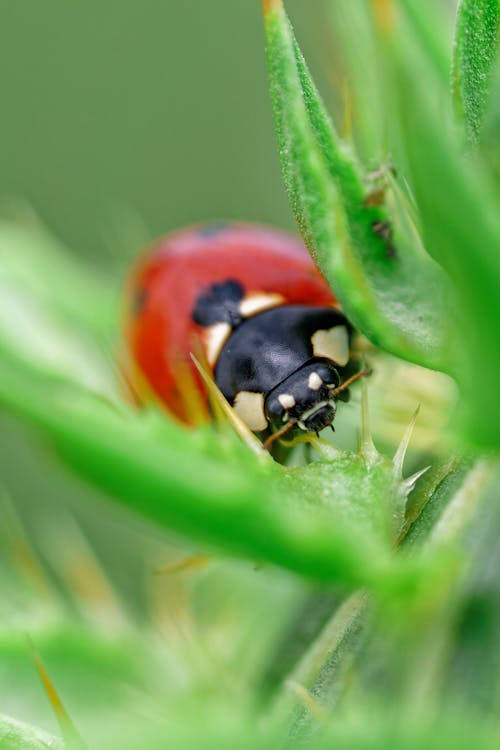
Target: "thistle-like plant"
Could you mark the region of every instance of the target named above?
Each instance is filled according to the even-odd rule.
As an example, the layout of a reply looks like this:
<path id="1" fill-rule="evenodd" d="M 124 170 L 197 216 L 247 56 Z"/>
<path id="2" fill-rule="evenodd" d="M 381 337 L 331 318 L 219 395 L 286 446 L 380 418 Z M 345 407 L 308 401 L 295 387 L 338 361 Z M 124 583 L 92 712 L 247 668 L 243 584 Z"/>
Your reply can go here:
<path id="1" fill-rule="evenodd" d="M 146 519 L 157 532 L 184 537 L 187 560 L 169 571 L 194 568 L 202 559 L 229 556 L 247 561 L 245 576 L 263 576 L 290 591 L 287 610 L 272 612 L 276 590 L 252 591 L 238 617 L 246 628 L 255 609 L 261 617 L 252 648 L 258 670 L 237 653 L 229 664 L 200 657 L 192 638 L 185 654 L 157 643 L 158 624 L 150 615 L 134 619 L 116 599 L 104 566 L 96 565 L 82 533 L 70 518 L 57 519 L 58 528 L 72 543 L 52 546 L 53 534 L 36 545 L 58 550 L 60 570 L 83 571 L 56 586 L 28 542 L 15 510 L 5 528 L 5 561 L 18 582 L 10 607 L 13 631 L 27 629 L 53 671 L 36 660 L 60 720 L 62 715 L 49 677 L 62 695 L 61 665 L 70 663 L 81 680 L 85 663 L 92 663 L 96 694 L 83 699 L 69 681 L 70 713 L 88 746 L 153 748 L 165 745 L 249 747 L 308 741 L 315 747 L 435 747 L 497 746 L 500 667 L 490 657 L 498 648 L 500 591 L 488 561 L 496 559 L 499 394 L 500 226 L 494 96 L 500 13 L 499 0 L 461 0 L 452 53 L 443 46 L 437 3 L 339 0 L 331 3 L 332 26 L 350 72 L 345 133 L 339 136 L 314 85 L 281 0 L 263 0 L 271 96 L 284 178 L 298 227 L 310 251 L 365 343 L 375 376 L 351 411 L 359 421 L 358 450 L 344 450 L 323 439 L 309 439 L 312 460 L 293 467 L 277 465 L 251 435 L 233 431 L 234 417 L 189 432 L 155 410 L 136 412 L 122 397 L 113 358 L 120 344 L 117 292 L 86 267 L 77 266 L 47 235 L 4 223 L 0 229 L 0 404 L 48 438 L 65 464 L 124 508 Z M 47 747 L 46 736 L 0 717 L 0 729 L 12 749 Z M 106 665 L 111 718 L 121 720 L 111 739 L 100 723 L 100 666 Z M 94 605 L 75 585 L 82 578 L 100 583 L 107 625 L 93 621 Z M 24 649 L 5 634 L 0 657 L 15 672 Z M 441 428 L 441 415 L 456 383 L 458 394 L 448 428 Z M 416 420 L 420 434 L 406 474 L 403 465 Z M 64 734 L 62 740 L 68 748 L 83 741 L 76 731 Z M 400 393 L 414 401 L 402 418 Z M 61 601 L 61 588 L 70 591 L 73 607 Z M 359 75 L 359 60 L 364 58 L 369 74 Z M 135 686 L 133 695 L 116 687 L 125 683 Z M 232 634 L 241 651 L 249 642 Z M 71 648 L 57 648 L 71 634 Z M 204 726 L 192 728 L 193 712 Z M 20 599 L 26 623 L 15 610 Z M 76 626 L 73 608 L 84 615 Z M 36 724 L 38 713 L 22 717 Z M 395 441 L 394 421 L 402 426 Z"/>

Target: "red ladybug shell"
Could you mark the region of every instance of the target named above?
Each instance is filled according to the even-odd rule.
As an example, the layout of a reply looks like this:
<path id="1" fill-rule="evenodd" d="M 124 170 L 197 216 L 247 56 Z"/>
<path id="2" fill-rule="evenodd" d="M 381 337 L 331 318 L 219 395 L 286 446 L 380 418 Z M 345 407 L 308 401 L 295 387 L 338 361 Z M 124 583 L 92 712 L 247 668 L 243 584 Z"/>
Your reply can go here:
<path id="1" fill-rule="evenodd" d="M 336 301 L 328 285 L 315 266 L 306 248 L 300 240 L 280 230 L 250 224 L 232 223 L 193 226 L 170 233 L 149 247 L 132 270 L 128 285 L 125 311 L 124 330 L 129 362 L 127 377 L 133 390 L 142 402 L 148 398 L 157 400 L 184 423 L 195 424 L 209 417 L 205 390 L 190 357 L 191 352 L 207 363 L 204 337 L 206 330 L 194 322 L 192 315 L 198 299 L 211 285 L 233 279 L 241 283 L 247 296 L 267 294 L 281 296 L 280 304 L 304 304 L 322 307 L 335 305 Z"/>

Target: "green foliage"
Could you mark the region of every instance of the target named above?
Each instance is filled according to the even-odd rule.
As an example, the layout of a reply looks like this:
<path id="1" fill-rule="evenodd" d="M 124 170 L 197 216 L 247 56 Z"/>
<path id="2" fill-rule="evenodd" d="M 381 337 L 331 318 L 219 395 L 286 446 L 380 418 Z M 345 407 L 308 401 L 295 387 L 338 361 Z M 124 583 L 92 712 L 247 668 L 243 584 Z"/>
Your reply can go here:
<path id="1" fill-rule="evenodd" d="M 332 441 L 312 437 L 303 455 L 292 451 L 292 465 L 280 466 L 262 450 L 251 450 L 224 422 L 187 431 L 156 409 L 136 411 L 122 397 L 116 363 L 120 348 L 119 280 L 106 280 L 71 257 L 42 230 L 0 223 L 0 405 L 48 441 L 39 447 L 43 479 L 61 470 L 52 453 L 87 484 L 80 507 L 74 508 L 65 493 L 75 479 L 65 474 L 54 507 L 36 493 L 27 510 L 2 501 L 0 580 L 3 586 L 0 687 L 7 697 L 5 712 L 45 726 L 35 668 L 21 633 L 29 632 L 57 692 L 89 748 L 152 749 L 166 746 L 230 748 L 296 746 L 351 748 L 497 747 L 500 670 L 495 660 L 500 626 L 498 586 L 490 568 L 496 559 L 500 401 L 495 374 L 500 371 L 500 290 L 498 184 L 480 142 L 481 124 L 496 93 L 488 91 L 496 54 L 498 3 L 460 3 L 455 39 L 454 90 L 464 117 L 454 118 L 447 75 L 451 65 L 451 28 L 446 39 L 436 3 L 338 0 L 331 4 L 335 36 L 341 36 L 353 107 L 352 123 L 340 139 L 320 98 L 280 0 L 264 0 L 270 86 L 285 182 L 300 230 L 349 317 L 371 344 L 363 344 L 375 374 Z M 420 399 L 430 411 L 440 411 L 440 392 L 422 366 L 451 373 L 462 391 L 449 436 L 440 418 L 412 448 L 410 415 Z M 1 716 L 0 739 L 9 750 L 62 746 L 57 740 Z M 146 571 L 131 588 L 121 582 L 123 564 Z M 420 366 L 405 365 L 402 384 L 388 376 L 402 364 L 387 352 Z M 369 403 L 375 405 L 377 445 L 375 449 L 368 423 Z M 399 405 L 398 392 L 411 393 L 411 407 Z M 124 553 L 115 544 L 121 536 L 134 540 Z M 393 423 L 409 426 L 395 439 Z M 360 75 L 358 64 L 362 55 L 369 76 Z M 474 150 L 464 155 L 464 131 Z M 389 153 L 392 164 L 372 170 Z M 194 568 L 208 557 L 214 567 Z M 136 528 L 134 518 L 146 520 L 147 527 Z"/>
<path id="2" fill-rule="evenodd" d="M 453 87 L 456 104 L 460 114 L 464 117 L 467 137 L 470 144 L 475 146 L 479 143 L 482 125 L 488 101 L 493 68 L 497 59 L 500 28 L 500 5 L 498 0 L 461 0 L 458 10 L 453 67 Z"/>
<path id="3" fill-rule="evenodd" d="M 379 14 L 381 40 L 378 50 L 384 72 L 378 88 L 382 94 L 399 169 L 406 170 L 418 205 L 422 236 L 413 231 L 409 200 L 395 182 L 379 206 L 366 205 L 370 192 L 353 155 L 352 148 L 338 138 L 327 117 L 296 46 L 281 2 L 269 7 L 266 18 L 270 82 L 285 178 L 302 233 L 350 317 L 362 332 L 375 343 L 407 359 L 452 373 L 466 395 L 461 422 L 472 441 L 480 446 L 498 446 L 497 416 L 500 412 L 498 393 L 490 374 L 500 367 L 497 335 L 499 271 L 496 255 L 500 227 L 498 221 L 498 193 L 487 164 L 462 158 L 461 140 L 451 119 L 447 87 L 442 74 L 442 62 L 429 14 L 413 4 L 383 7 Z M 473 33 L 460 32 L 461 24 L 470 27 L 466 10 L 461 9 L 457 37 L 477 40 L 467 44 L 469 58 L 483 64 L 479 91 L 486 92 L 495 49 Z M 336 12 L 343 15 L 345 29 L 359 26 L 359 7 L 342 2 Z M 374 235 L 373 223 L 392 227 L 385 239 Z M 451 289 L 433 260 L 439 264 L 455 285 Z M 462 80 L 473 89 L 474 84 L 463 68 Z M 488 17 L 491 42 L 493 23 L 491 12 Z"/>
<path id="4" fill-rule="evenodd" d="M 312 253 L 351 319 L 373 342 L 399 356 L 434 368 L 449 369 L 448 337 L 450 326 L 447 315 L 449 296 L 445 279 L 436 266 L 405 238 L 394 233 L 394 222 L 382 195 L 384 187 L 361 172 L 351 146 L 339 139 L 332 126 L 311 80 L 281 3 L 273 3 L 266 14 L 266 28 L 270 83 L 285 181 L 300 229 Z"/>
<path id="5" fill-rule="evenodd" d="M 63 746 L 56 738 L 22 723 L 5 716 L 0 716 L 0 745 L 3 750 L 46 750 L 51 747 L 54 750 L 62 750 Z"/>
<path id="6" fill-rule="evenodd" d="M 395 146 L 407 170 L 418 207 L 425 246 L 434 259 L 439 262 L 455 284 L 456 297 L 450 303 L 452 314 L 460 329 L 459 344 L 451 370 L 460 386 L 463 399 L 459 426 L 471 443 L 479 447 L 498 447 L 498 417 L 500 410 L 498 391 L 491 376 L 500 367 L 500 353 L 496 321 L 500 313 L 497 292 L 500 282 L 500 269 L 497 259 L 497 252 L 500 223 L 498 211 L 498 186 L 489 164 L 478 154 L 476 158 L 465 158 L 461 145 L 462 139 L 451 117 L 451 107 L 447 107 L 447 93 L 427 65 L 421 43 L 410 27 L 405 35 L 404 46 L 396 33 L 384 34 L 380 53 L 386 55 L 386 87 L 391 93 L 388 103 Z M 415 70 L 422 71 L 421 75 L 415 76 Z"/>
<path id="7" fill-rule="evenodd" d="M 154 412 L 139 414 L 124 405 L 118 407 L 72 384 L 46 376 L 35 362 L 30 369 L 23 360 L 4 350 L 0 382 L 0 398 L 3 404 L 38 425 L 51 436 L 67 461 L 82 474 L 119 499 L 121 503 L 159 524 L 228 552 L 262 562 L 272 562 L 321 581 L 339 581 L 354 585 L 383 586 L 388 579 L 407 576 L 392 564 L 390 551 L 395 512 L 399 513 L 408 488 L 391 463 L 369 454 L 346 454 L 336 462 L 337 472 L 331 473 L 331 461 L 317 463 L 307 469 L 286 472 L 265 454 L 257 458 L 230 433 L 204 429 L 193 435 Z M 357 544 L 361 532 L 365 538 L 365 546 Z"/>

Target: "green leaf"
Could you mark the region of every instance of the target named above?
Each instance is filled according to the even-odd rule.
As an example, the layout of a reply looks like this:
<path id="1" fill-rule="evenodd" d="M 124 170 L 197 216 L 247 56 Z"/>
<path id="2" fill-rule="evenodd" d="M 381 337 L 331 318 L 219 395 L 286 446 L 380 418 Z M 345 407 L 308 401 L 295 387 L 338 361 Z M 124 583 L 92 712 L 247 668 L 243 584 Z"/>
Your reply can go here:
<path id="1" fill-rule="evenodd" d="M 435 548 L 443 555 L 429 571 L 429 576 L 415 597 L 389 597 L 378 601 L 361 592 L 353 593 L 337 606 L 315 641 L 311 644 L 286 680 L 274 707 L 277 714 L 292 714 L 294 730 L 303 732 L 311 728 L 311 720 L 301 695 L 294 692 L 294 685 L 308 691 L 320 709 L 326 710 L 339 709 L 340 700 L 349 701 L 349 687 L 355 685 L 354 699 L 357 703 L 363 695 L 360 689 L 364 687 L 366 697 L 373 697 L 372 669 L 385 676 L 375 694 L 379 699 L 386 689 L 392 702 L 405 699 L 410 694 L 402 690 L 404 678 L 411 682 L 421 663 L 426 668 L 424 653 L 429 644 L 425 637 L 427 622 L 442 615 L 442 602 L 435 590 L 448 597 L 461 570 L 455 563 L 455 553 L 468 527 L 471 517 L 477 518 L 486 493 L 493 486 L 496 468 L 493 463 L 454 458 L 436 466 L 425 476 L 412 496 L 407 522 L 397 542 L 412 550 L 423 546 L 429 557 Z M 419 614 L 424 607 L 428 616 L 423 622 Z"/>
<path id="2" fill-rule="evenodd" d="M 67 462 L 85 477 L 117 498 L 120 503 L 166 529 L 170 529 L 234 555 L 276 564 L 318 581 L 341 582 L 351 586 L 383 587 L 395 584 L 407 585 L 412 582 L 416 567 L 392 558 L 393 518 L 405 497 L 406 485 L 395 472 L 391 463 L 371 454 L 342 454 L 300 470 L 284 470 L 269 458 L 261 461 L 233 435 L 208 428 L 192 433 L 175 425 L 156 412 L 137 413 L 125 407 L 117 408 L 81 388 L 49 379 L 35 369 L 31 369 L 4 350 L 0 375 L 0 403 L 37 426 L 53 439 Z"/>
<path id="3" fill-rule="evenodd" d="M 372 200 L 369 186 L 364 179 L 351 147 L 341 141 L 335 133 L 303 60 L 281 2 L 264 3 L 270 86 L 285 182 L 299 227 L 314 258 L 330 283 L 352 322 L 374 343 L 403 358 L 438 369 L 448 369 L 450 341 L 447 310 L 449 290 L 440 269 L 407 238 L 400 233 L 385 204 Z"/>
<path id="4" fill-rule="evenodd" d="M 70 253 L 41 226 L 27 228 L 12 222 L 2 221 L 0 225 L 0 282 L 2 295 L 9 289 L 22 289 L 27 297 L 46 308 L 50 307 L 51 311 L 75 331 L 94 336 L 99 343 L 109 345 L 115 336 L 118 305 L 118 290 L 121 280 L 115 280 L 113 284 Z"/>
<path id="5" fill-rule="evenodd" d="M 498 416 L 500 409 L 500 393 L 491 374 L 500 370 L 500 342 L 497 322 L 500 316 L 500 267 L 498 263 L 498 249 L 500 236 L 499 193 L 486 164 L 482 163 L 479 155 L 469 158 L 465 156 L 447 104 L 447 92 L 430 72 L 424 52 L 408 26 L 398 23 L 381 40 L 381 54 L 387 54 L 386 90 L 392 92 L 386 104 L 390 117 L 393 142 L 409 180 L 418 206 L 425 245 L 428 251 L 445 270 L 456 286 L 457 296 L 450 303 L 450 311 L 461 331 L 452 373 L 461 387 L 460 430 L 477 447 L 499 447 Z"/>
<path id="6" fill-rule="evenodd" d="M 464 118 L 466 133 L 469 144 L 477 145 L 480 139 L 482 126 L 488 102 L 493 68 L 498 56 L 500 24 L 500 0 L 461 0 L 457 13 L 453 69 L 453 91 L 457 109 Z"/>
<path id="7" fill-rule="evenodd" d="M 86 293 L 80 301 L 71 262 L 66 257 L 64 279 L 54 278 L 52 305 L 48 290 L 28 274 L 12 274 L 9 253 L 0 256 L 0 275 L 7 279 L 6 289 L 20 295 L 28 302 L 36 300 L 45 314 L 27 304 L 23 309 L 28 344 L 31 336 L 35 343 L 44 342 L 43 350 L 18 345 L 24 330 L 19 326 L 19 336 L 11 336 L 9 326 L 0 327 L 0 404 L 37 426 L 54 440 L 65 460 L 98 486 L 113 494 L 120 502 L 165 528 L 184 534 L 227 553 L 277 564 L 318 581 L 339 581 L 349 585 L 384 586 L 386 581 L 414 575 L 393 559 L 391 541 L 395 533 L 394 518 L 399 518 L 407 487 L 398 472 L 365 441 L 362 453 L 343 454 L 330 451 L 326 459 L 300 471 L 277 466 L 265 451 L 256 456 L 227 428 L 205 428 L 194 432 L 180 427 L 156 412 L 136 411 L 88 383 L 77 367 L 67 369 L 67 355 L 72 347 L 80 348 L 86 334 L 94 332 L 92 320 L 86 321 L 77 304 L 87 305 Z M 81 324 L 64 328 L 65 340 L 60 346 L 60 329 L 53 326 L 53 317 L 60 323 L 62 302 L 73 295 L 73 317 Z M 11 318 L 11 294 L 0 297 L 0 321 Z M 39 253 L 39 278 L 45 279 L 44 262 L 51 268 L 51 256 Z M 54 349 L 57 355 L 46 360 L 41 354 Z M 71 281 L 73 286 L 60 290 L 57 284 Z"/>
<path id="8" fill-rule="evenodd" d="M 0 747 L 4 750 L 49 750 L 63 750 L 63 743 L 56 738 L 42 731 L 3 715 L 0 715 Z"/>
<path id="9" fill-rule="evenodd" d="M 69 254 L 41 228 L 27 229 L 4 222 L 0 224 L 0 341 L 20 358 L 28 363 L 35 362 L 39 370 L 54 378 L 79 383 L 107 397 L 116 397 L 117 383 L 112 359 L 115 343 L 118 313 L 117 297 L 111 286 L 76 259 L 71 259 Z"/>
<path id="10" fill-rule="evenodd" d="M 341 602 L 321 631 L 287 679 L 284 688 L 274 706 L 275 714 L 291 714 L 292 722 L 292 731 L 302 730 L 309 725 L 312 717 L 308 717 L 306 708 L 293 690 L 293 685 L 299 685 L 308 690 L 322 708 L 331 710 L 336 705 L 344 687 L 343 682 L 345 675 L 344 661 L 352 659 L 358 650 L 360 634 L 364 625 L 368 599 L 364 592 L 356 592 Z"/>
<path id="11" fill-rule="evenodd" d="M 500 474 L 498 463 L 495 468 L 495 473 L 481 499 L 481 512 L 475 514 L 473 522 L 469 524 L 464 539 L 464 556 L 467 562 L 455 593 L 451 627 L 452 634 L 447 652 L 449 656 L 442 691 L 455 691 L 460 694 L 460 698 L 471 710 L 494 715 L 498 713 L 500 694 L 500 676 L 497 655 L 500 651 L 500 595 L 498 573 L 500 548 L 497 542 L 500 523 L 500 505 L 498 501 L 498 486 Z M 475 492 L 480 494 L 481 488 L 476 481 Z"/>

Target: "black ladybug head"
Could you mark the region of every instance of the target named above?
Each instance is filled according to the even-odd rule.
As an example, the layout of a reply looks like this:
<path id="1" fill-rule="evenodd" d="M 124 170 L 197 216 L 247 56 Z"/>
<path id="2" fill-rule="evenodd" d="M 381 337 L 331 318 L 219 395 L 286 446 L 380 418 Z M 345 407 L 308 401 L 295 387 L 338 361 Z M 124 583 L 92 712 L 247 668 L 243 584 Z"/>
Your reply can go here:
<path id="1" fill-rule="evenodd" d="M 318 432 L 333 422 L 336 411 L 336 405 L 333 393 L 340 383 L 339 373 L 332 362 L 326 359 L 315 358 L 308 361 L 269 392 L 265 401 L 265 415 L 272 429 L 277 431 L 289 424 L 294 424 L 303 431 Z"/>

